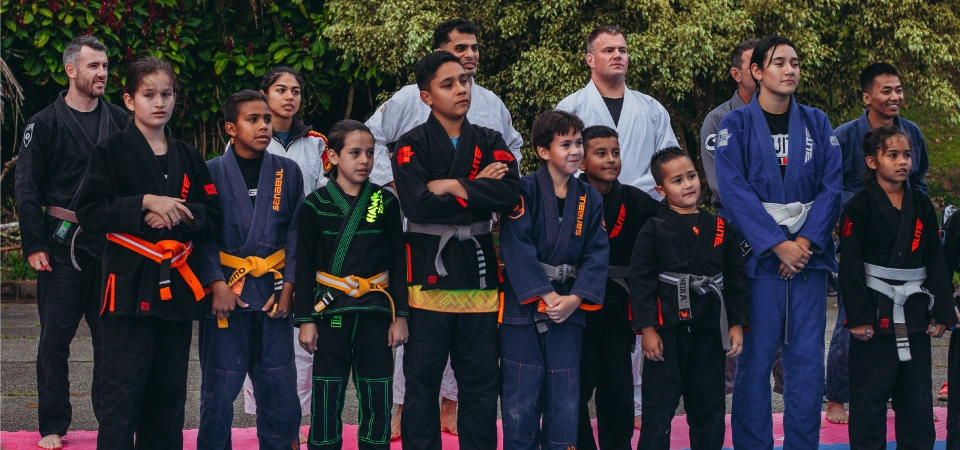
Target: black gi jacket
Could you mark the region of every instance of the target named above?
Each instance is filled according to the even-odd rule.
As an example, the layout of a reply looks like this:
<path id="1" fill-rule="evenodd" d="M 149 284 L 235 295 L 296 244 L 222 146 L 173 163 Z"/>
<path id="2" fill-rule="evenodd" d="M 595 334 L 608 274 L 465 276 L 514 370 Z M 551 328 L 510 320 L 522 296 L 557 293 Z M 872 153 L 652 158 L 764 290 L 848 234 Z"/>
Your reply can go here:
<path id="1" fill-rule="evenodd" d="M 720 330 L 720 301 L 714 293 L 701 294 L 690 289 L 692 319 L 681 321 L 677 295 L 677 287 L 658 280 L 659 273 L 670 272 L 714 277 L 722 272 L 724 285 L 723 292 L 729 326 L 739 325 L 748 328 L 750 303 L 745 266 L 735 228 L 729 223 L 701 209 L 695 230 L 687 225 L 683 217 L 668 207 L 659 209 L 658 216 L 649 220 L 640 231 L 630 264 L 630 285 L 634 330 L 639 331 L 646 327 L 664 328 L 678 326 L 688 327 L 695 326 Z"/>
<path id="2" fill-rule="evenodd" d="M 78 194 L 77 213 L 83 229 L 101 233 L 125 233 L 153 243 L 163 240 L 174 240 L 184 243 L 193 240 L 195 248 L 201 245 L 201 240 L 215 240 L 222 226 L 222 213 L 215 187 L 202 156 L 196 148 L 173 138 L 170 128 L 166 128 L 168 167 L 166 180 L 156 156 L 137 126 L 131 122 L 124 131 L 107 136 L 95 148 Z M 106 242 L 103 258 L 102 314 L 154 316 L 169 320 L 193 320 L 202 318 L 210 309 L 209 301 L 197 301 L 178 270 L 171 270 L 172 300 L 161 300 L 159 286 L 160 264 L 114 242 Z M 195 229 L 188 229 L 181 223 L 171 230 L 150 228 L 143 220 L 147 212 L 141 209 L 144 194 L 182 198 L 194 217 Z M 200 279 L 209 278 L 203 271 L 202 255 L 194 251 L 186 261 Z M 108 297 L 116 298 L 112 311 L 108 306 Z M 107 282 L 113 276 L 113 285 Z"/>
<path id="3" fill-rule="evenodd" d="M 75 210 L 74 199 L 95 144 L 110 134 L 122 130 L 129 120 L 129 112 L 104 100 L 100 100 L 100 126 L 98 138 L 91 141 L 64 100 L 67 91 L 63 91 L 53 103 L 29 119 L 20 148 L 16 171 L 15 193 L 24 255 L 61 248 L 65 251 L 70 242 L 69 237 L 61 244 L 51 239 L 62 221 L 45 214 L 41 208 L 52 206 Z M 85 232 L 77 236 L 76 247 L 97 258 L 102 256 L 104 237 L 102 233 Z M 74 233 L 77 227 L 73 225 L 70 232 Z"/>
<path id="4" fill-rule="evenodd" d="M 922 286 L 935 296 L 933 311 L 928 311 L 928 296 L 916 294 L 910 297 L 904 305 L 905 320 L 908 332 L 925 332 L 930 321 L 940 324 L 956 323 L 952 298 L 952 287 L 940 239 L 936 212 L 930 199 L 919 190 L 906 188 L 899 213 L 875 179 L 869 179 L 862 190 L 853 196 L 845 207 L 841 219 L 839 286 L 847 319 L 846 326 L 851 327 L 872 324 L 878 334 L 894 334 L 893 300 L 867 287 L 866 283 L 864 263 L 886 267 L 908 269 L 926 267 L 927 278 Z M 897 281 L 887 282 L 892 285 L 903 284 Z"/>

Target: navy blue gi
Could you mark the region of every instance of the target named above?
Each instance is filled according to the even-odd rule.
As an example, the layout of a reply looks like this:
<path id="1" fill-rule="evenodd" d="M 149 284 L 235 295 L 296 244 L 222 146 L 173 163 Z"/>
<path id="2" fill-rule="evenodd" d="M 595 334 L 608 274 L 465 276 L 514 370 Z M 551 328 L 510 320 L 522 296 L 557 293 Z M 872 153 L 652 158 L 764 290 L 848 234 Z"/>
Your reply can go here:
<path id="1" fill-rule="evenodd" d="M 566 449 L 577 445 L 580 359 L 585 309 L 599 309 L 603 305 L 610 245 L 603 226 L 603 199 L 588 183 L 570 177 L 562 214 L 558 210 L 557 200 L 549 170 L 545 167 L 520 179 L 520 202 L 513 212 L 501 218 L 500 244 L 504 259 L 504 277 L 505 283 L 500 333 L 502 384 L 501 405 L 503 424 L 503 449 Z M 584 299 L 581 305 L 565 322 L 555 323 L 538 309 L 542 296 L 552 292 L 562 295 L 578 295 Z M 565 264 L 577 267 L 576 278 L 551 282 L 540 263 L 558 266 Z"/>
<path id="2" fill-rule="evenodd" d="M 262 449 L 287 449 L 299 442 L 300 406 L 297 390 L 293 348 L 290 343 L 293 339 L 292 315 L 282 319 L 271 319 L 261 310 L 275 292 L 275 279 L 270 272 L 261 277 L 243 276 L 240 297 L 249 307 L 236 310 L 229 318 L 227 328 L 218 328 L 217 319 L 208 313 L 201 323 L 199 346 L 202 373 L 200 419 L 197 445 L 199 449 L 229 449 L 234 402 L 241 390 L 246 375 L 250 374 L 257 403 L 257 435 Z M 211 241 L 200 249 L 205 266 L 203 284 L 230 279 L 235 269 L 221 265 L 219 252 L 241 258 L 252 256 L 265 258 L 285 248 L 285 267 L 277 269 L 283 276 L 283 281 L 293 282 L 295 278 L 295 254 L 298 223 L 297 217 L 303 197 L 303 183 L 298 165 L 290 159 L 263 152 L 255 203 L 251 203 L 251 192 L 246 186 L 232 144 L 225 154 L 207 163 L 224 208 L 224 223 L 215 247 Z"/>

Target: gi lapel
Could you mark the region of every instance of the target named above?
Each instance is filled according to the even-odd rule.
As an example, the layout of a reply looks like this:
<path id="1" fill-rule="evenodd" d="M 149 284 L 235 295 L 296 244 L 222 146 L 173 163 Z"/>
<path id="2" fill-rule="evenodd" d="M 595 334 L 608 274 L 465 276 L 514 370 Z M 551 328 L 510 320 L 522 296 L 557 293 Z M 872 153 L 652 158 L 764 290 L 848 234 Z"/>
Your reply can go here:
<path id="1" fill-rule="evenodd" d="M 703 267 L 708 260 L 707 255 L 711 248 L 715 246 L 716 230 L 716 218 L 710 215 L 701 209 L 699 209 L 700 213 L 697 227 L 698 231 L 692 251 L 692 256 L 689 260 L 687 269 L 688 273 L 701 275 L 712 276 L 717 274 L 706 273 Z"/>
<path id="2" fill-rule="evenodd" d="M 78 143 L 84 154 L 89 157 L 95 144 L 86 133 L 80 125 L 70 108 L 65 102 L 64 97 L 67 91 L 63 91 L 54 104 L 60 121 L 70 132 L 70 133 Z M 108 115 L 106 105 L 99 105 L 101 110 L 100 135 L 98 138 L 104 136 L 104 128 L 105 124 L 104 117 Z"/>
<path id="3" fill-rule="evenodd" d="M 881 210 L 891 231 L 897 237 L 891 254 L 886 265 L 893 268 L 902 267 L 906 255 L 910 253 L 910 247 L 914 234 L 904 231 L 911 230 L 915 219 L 913 211 L 912 192 L 905 187 L 899 218 L 889 198 L 876 181 L 872 179 L 867 181 L 865 188 L 873 201 Z"/>
<path id="4" fill-rule="evenodd" d="M 744 159 L 750 160 L 752 164 L 762 164 L 762 169 L 769 181 L 769 198 L 763 198 L 765 193 L 759 193 L 762 201 L 778 203 L 786 203 L 783 181 L 779 169 L 779 165 L 776 158 L 776 151 L 768 124 L 755 94 L 753 100 L 745 106 L 750 115 L 750 128 L 744 131 L 750 133 L 751 145 L 744 150 Z M 795 139 L 791 135 L 790 142 Z"/>
<path id="5" fill-rule="evenodd" d="M 579 191 L 579 185 L 574 177 L 570 177 L 564 204 L 563 221 L 558 224 L 559 216 L 556 204 L 557 198 L 553 185 L 552 179 L 546 166 L 542 166 L 536 173 L 545 217 L 544 228 L 546 228 L 548 256 L 546 263 L 552 265 L 558 265 L 562 263 L 565 256 L 577 222 L 577 213 L 580 202 L 585 201 L 580 197 L 586 194 Z"/>
<path id="6" fill-rule="evenodd" d="M 151 147 L 137 126 L 131 121 L 125 129 L 124 132 L 134 151 L 138 155 L 145 166 L 147 177 L 151 180 L 153 185 L 152 193 L 158 195 L 167 195 L 167 184 L 161 167 Z M 170 143 L 168 141 L 168 154 L 172 151 Z"/>
<path id="7" fill-rule="evenodd" d="M 165 127 L 164 129 L 168 150 L 167 149 L 168 161 L 166 187 L 165 195 L 176 198 L 186 199 L 188 195 L 190 185 L 194 180 L 190 180 L 184 172 L 181 166 L 180 161 L 181 152 L 186 150 L 180 148 L 177 140 L 172 136 L 172 132 L 169 127 Z M 154 158 L 155 163 L 157 158 Z"/>
<path id="8" fill-rule="evenodd" d="M 619 181 L 615 179 L 610 191 L 604 199 L 604 215 L 609 239 L 614 239 L 619 235 L 627 219 L 626 214 L 626 207 L 623 196 L 623 186 Z M 628 244 L 633 246 L 633 243 Z"/>
<path id="9" fill-rule="evenodd" d="M 646 112 L 638 109 L 638 104 L 636 95 L 625 86 L 623 102 L 620 116 L 616 128 L 619 135 L 624 137 L 624 142 L 643 142 L 643 133 L 647 127 L 640 127 L 640 133 L 635 133 L 635 124 L 642 120 L 647 122 Z M 640 151 L 640 149 L 631 149 L 623 148 L 629 150 Z"/>
<path id="10" fill-rule="evenodd" d="M 784 203 L 799 201 L 799 191 L 798 186 L 800 175 L 804 170 L 811 170 L 813 166 L 807 166 L 808 163 L 813 164 L 816 144 L 810 130 L 796 103 L 795 98 L 791 97 L 789 117 L 788 158 L 785 174 L 783 178 L 783 190 L 785 199 Z"/>
<path id="11" fill-rule="evenodd" d="M 596 123 L 592 125 L 604 125 L 616 129 L 622 136 L 626 136 L 615 123 L 607 107 L 594 82 L 591 80 L 586 87 L 587 104 L 584 106 L 587 110 L 581 116 L 587 118 L 589 123 L 591 118 L 596 119 Z M 621 112 L 621 118 L 625 117 L 624 112 L 626 112 L 626 99 Z"/>
<path id="12" fill-rule="evenodd" d="M 341 272 L 344 260 L 349 250 L 350 245 L 358 227 L 367 210 L 372 193 L 372 187 L 369 181 L 365 182 L 359 194 L 351 206 L 336 181 L 331 180 L 325 187 L 333 202 L 344 214 L 345 218 L 340 228 L 334 253 L 328 265 L 328 273 L 335 276 L 342 276 Z M 329 290 L 325 286 L 322 291 Z"/>
<path id="13" fill-rule="evenodd" d="M 699 232 L 695 232 L 686 222 L 679 213 L 667 207 L 660 209 L 658 216 L 668 221 L 680 236 L 680 248 L 677 253 L 682 258 L 692 255 L 691 260 L 687 268 L 687 273 L 694 273 L 689 271 L 689 265 L 692 264 L 698 254 L 693 252 L 701 246 L 700 234 L 705 232 L 700 229 L 703 224 L 703 214 L 701 213 L 701 220 L 698 221 L 697 227 Z"/>
<path id="14" fill-rule="evenodd" d="M 476 142 L 473 130 L 468 120 L 464 118 L 460 134 L 450 168 L 448 173 L 450 178 L 463 178 L 474 179 L 481 169 L 479 166 L 483 156 L 479 147 Z"/>

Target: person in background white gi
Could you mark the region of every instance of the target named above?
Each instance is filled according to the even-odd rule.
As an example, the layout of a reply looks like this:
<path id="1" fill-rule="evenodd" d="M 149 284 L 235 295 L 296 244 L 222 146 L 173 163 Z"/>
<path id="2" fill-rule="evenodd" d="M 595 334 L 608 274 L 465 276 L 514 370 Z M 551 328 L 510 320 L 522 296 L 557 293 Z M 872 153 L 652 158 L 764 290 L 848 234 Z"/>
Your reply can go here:
<path id="1" fill-rule="evenodd" d="M 471 21 L 459 18 L 442 22 L 434 31 L 434 48 L 452 53 L 459 58 L 471 83 L 471 103 L 467 118 L 470 123 L 492 129 L 501 133 L 507 145 L 519 163 L 521 156 L 522 136 L 513 128 L 511 114 L 497 95 L 475 83 L 474 78 L 477 72 L 479 58 L 478 29 Z M 375 138 L 375 151 L 374 166 L 370 176 L 371 182 L 394 189 L 393 177 L 387 145 L 397 141 L 403 134 L 426 121 L 431 110 L 420 98 L 420 90 L 415 83 L 402 88 L 390 99 L 380 106 L 366 123 Z M 441 430 L 457 435 L 457 385 L 448 359 L 441 386 L 442 405 L 441 410 Z M 393 416 L 391 426 L 391 440 L 400 437 L 400 421 L 405 390 L 405 378 L 403 374 L 403 346 L 397 348 L 393 387 L 393 401 L 399 407 Z"/>
<path id="2" fill-rule="evenodd" d="M 617 26 L 605 25 L 594 29 L 586 38 L 586 61 L 591 70 L 591 81 L 584 88 L 561 100 L 555 108 L 573 113 L 583 120 L 585 126 L 603 125 L 616 129 L 621 147 L 622 169 L 618 178 L 621 183 L 632 185 L 648 193 L 657 200 L 664 198 L 654 190 L 655 183 L 649 169 L 650 157 L 658 150 L 668 147 L 679 147 L 666 110 L 657 100 L 645 94 L 627 88 L 624 80 L 630 63 L 624 34 Z M 635 427 L 639 429 L 641 411 L 641 388 L 640 365 L 642 358 L 638 335 L 635 350 L 632 354 L 634 370 Z"/>

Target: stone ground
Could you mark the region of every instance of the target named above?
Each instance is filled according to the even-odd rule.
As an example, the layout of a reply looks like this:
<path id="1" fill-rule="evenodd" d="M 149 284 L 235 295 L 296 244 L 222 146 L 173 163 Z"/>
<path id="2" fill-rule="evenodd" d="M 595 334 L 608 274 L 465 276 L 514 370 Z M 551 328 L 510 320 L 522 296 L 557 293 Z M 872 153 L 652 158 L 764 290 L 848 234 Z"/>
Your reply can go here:
<path id="1" fill-rule="evenodd" d="M 0 308 L 0 388 L 0 429 L 6 431 L 37 430 L 36 352 L 39 332 L 39 322 L 36 306 L 32 304 L 2 304 Z M 70 360 L 72 401 L 74 414 L 72 429 L 95 430 L 98 424 L 93 416 L 89 393 L 93 365 L 89 331 L 82 322 L 72 346 Z M 187 398 L 185 428 L 198 428 L 200 379 L 195 330 L 189 370 L 189 383 Z M 947 376 L 948 333 L 943 339 L 934 340 L 933 355 L 933 386 L 934 406 L 945 407 L 947 403 L 936 401 L 936 392 Z M 243 400 L 241 395 L 236 401 L 234 427 L 255 427 L 255 416 L 243 413 Z M 344 411 L 344 422 L 353 424 L 357 423 L 357 404 L 356 397 L 351 384 Z M 831 296 L 829 300 L 826 339 L 830 338 L 836 315 L 836 299 Z M 783 412 L 782 397 L 774 392 L 773 396 L 773 412 Z M 730 399 L 728 395 L 728 413 Z"/>

